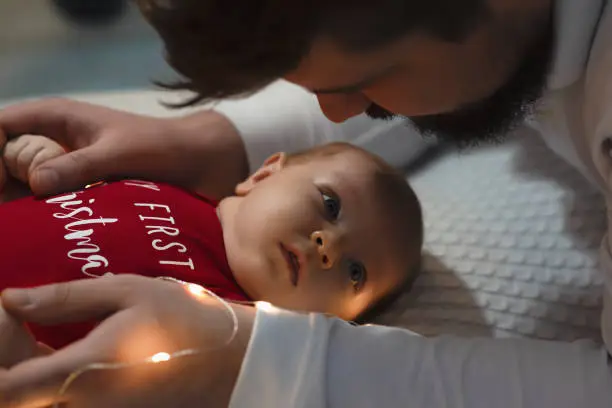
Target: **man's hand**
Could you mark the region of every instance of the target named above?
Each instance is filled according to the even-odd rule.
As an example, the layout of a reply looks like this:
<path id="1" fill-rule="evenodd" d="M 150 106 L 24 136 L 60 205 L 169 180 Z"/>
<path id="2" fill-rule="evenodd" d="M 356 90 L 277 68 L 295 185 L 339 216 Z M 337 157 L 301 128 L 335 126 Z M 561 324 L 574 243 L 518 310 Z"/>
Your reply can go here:
<path id="1" fill-rule="evenodd" d="M 13 317 L 8 315 L 0 305 L 0 368 L 9 368 L 16 364 L 39 355 L 40 348 L 30 333 L 25 328 L 23 324 Z"/>
<path id="2" fill-rule="evenodd" d="M 97 319 L 104 321 L 84 339 L 50 355 L 21 363 L 8 370 L 0 370 L 0 406 L 25 408 L 47 406 L 53 402 L 61 386 L 71 373 L 91 364 L 138 361 L 161 352 L 170 353 L 189 348 L 201 349 L 203 353 L 156 364 L 141 365 L 114 371 L 94 371 L 86 373 L 71 385 L 62 399 L 69 406 L 94 408 L 181 407 L 227 407 L 237 378 L 251 333 L 255 313 L 252 307 L 234 306 L 239 322 L 238 336 L 228 345 L 224 346 L 232 331 L 232 324 L 226 309 L 217 301 L 207 297 L 197 298 L 181 285 L 143 277 L 123 275 L 47 286 L 28 290 L 8 290 L 1 297 L 8 312 L 24 320 L 42 324 L 55 324 Z"/>
<path id="3" fill-rule="evenodd" d="M 206 111 L 185 117 L 165 119 L 137 115 L 85 103 L 62 99 L 49 99 L 10 106 L 0 110 L 0 146 L 8 139 L 27 134 L 40 135 L 53 139 L 70 152 L 29 169 L 29 184 L 34 194 L 43 195 L 79 188 L 86 184 L 110 178 L 128 177 L 149 179 L 174 183 L 217 197 L 231 194 L 235 185 L 247 176 L 248 170 L 246 155 L 241 139 L 233 125 L 223 116 L 213 111 Z"/>
<path id="4" fill-rule="evenodd" d="M 66 154 L 65 150 L 56 142 L 44 136 L 24 135 L 14 139 L 9 140 L 5 146 L 3 158 L 6 169 L 8 169 L 10 175 L 23 183 L 29 184 L 29 177 L 33 170 L 45 162 L 60 156 Z"/>

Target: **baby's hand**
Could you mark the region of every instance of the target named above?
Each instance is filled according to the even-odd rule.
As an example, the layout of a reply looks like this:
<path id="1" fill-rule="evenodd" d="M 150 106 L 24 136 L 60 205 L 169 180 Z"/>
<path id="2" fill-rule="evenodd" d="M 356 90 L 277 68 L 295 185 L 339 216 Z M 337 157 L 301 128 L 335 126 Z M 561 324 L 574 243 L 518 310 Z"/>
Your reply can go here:
<path id="1" fill-rule="evenodd" d="M 32 358 L 40 354 L 39 350 L 41 349 L 32 336 L 25 328 L 22 324 L 12 317 L 6 314 L 0 305 L 0 368 L 8 368 L 18 363 Z"/>
<path id="2" fill-rule="evenodd" d="M 5 148 L 3 157 L 4 163 L 10 174 L 12 176 L 24 183 L 29 184 L 29 176 L 34 169 L 42 163 L 59 156 L 65 154 L 65 150 L 56 142 L 48 138 L 42 136 L 24 135 L 8 141 Z"/>

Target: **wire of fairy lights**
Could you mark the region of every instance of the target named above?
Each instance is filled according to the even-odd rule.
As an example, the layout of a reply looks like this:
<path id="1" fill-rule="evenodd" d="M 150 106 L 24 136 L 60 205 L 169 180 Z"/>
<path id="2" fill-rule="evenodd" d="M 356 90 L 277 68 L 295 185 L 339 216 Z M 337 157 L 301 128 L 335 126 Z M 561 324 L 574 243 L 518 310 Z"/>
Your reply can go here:
<path id="1" fill-rule="evenodd" d="M 117 363 L 93 363 L 76 370 L 69 375 L 60 388 L 56 396 L 56 400 L 53 406 L 55 408 L 60 408 L 62 399 L 66 394 L 71 385 L 80 377 L 87 372 L 107 370 L 120 370 L 146 364 L 157 364 L 180 358 L 191 356 L 216 349 L 226 347 L 236 338 L 238 331 L 238 319 L 236 313 L 228 302 L 210 290 L 196 284 L 186 282 L 170 277 L 159 277 L 158 279 L 183 285 L 192 294 L 197 297 L 206 295 L 218 301 L 225 309 L 233 324 L 232 331 L 228 339 L 222 345 L 209 349 L 198 349 L 194 348 L 184 349 L 173 353 L 165 352 L 159 352 L 147 358 L 138 361 Z M 255 304 L 258 308 L 263 309 L 270 307 L 270 304 L 266 302 L 250 302 L 251 305 Z M 247 302 L 237 302 L 236 303 L 244 304 Z"/>

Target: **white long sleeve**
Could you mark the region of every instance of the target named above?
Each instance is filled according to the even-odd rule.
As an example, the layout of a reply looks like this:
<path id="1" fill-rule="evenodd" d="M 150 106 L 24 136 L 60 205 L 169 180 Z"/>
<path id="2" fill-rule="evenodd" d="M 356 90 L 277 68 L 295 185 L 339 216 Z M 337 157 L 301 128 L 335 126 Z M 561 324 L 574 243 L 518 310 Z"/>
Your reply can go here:
<path id="1" fill-rule="evenodd" d="M 247 98 L 223 101 L 213 108 L 228 117 L 237 128 L 244 142 L 251 170 L 257 169 L 269 155 L 281 151 L 291 153 L 329 142 L 343 141 L 355 144 L 381 156 L 392 165 L 400 167 L 408 164 L 422 153 L 434 141 L 424 139 L 409 127 L 403 119 L 390 121 L 372 120 L 363 114 L 342 124 L 336 124 L 328 120 L 323 114 L 314 95 L 295 85 L 282 80 L 276 82 L 263 90 Z"/>
<path id="2" fill-rule="evenodd" d="M 588 342 L 570 344 L 530 340 L 463 339 L 451 337 L 427 339 L 402 329 L 373 326 L 356 327 L 336 319 L 315 315 L 299 315 L 275 309 L 271 311 L 258 311 L 252 339 L 230 404 L 232 408 L 253 407 L 314 408 L 318 407 L 337 408 L 385 407 L 438 408 L 460 407 L 471 408 L 539 408 L 544 407 L 567 408 L 586 407 L 595 408 L 612 406 L 612 369 L 605 350 Z"/>
<path id="3" fill-rule="evenodd" d="M 590 167 L 595 169 L 594 173 L 606 200 L 608 232 L 602 241 L 600 252 L 601 267 L 604 278 L 605 288 L 603 295 L 602 334 L 609 351 L 612 353 L 612 206 L 612 5 L 608 4 L 605 8 L 600 20 L 599 27 L 595 41 L 591 50 L 589 65 L 584 82 L 583 113 L 584 132 L 578 146 L 586 146 L 584 154 L 592 159 L 587 162 Z"/>

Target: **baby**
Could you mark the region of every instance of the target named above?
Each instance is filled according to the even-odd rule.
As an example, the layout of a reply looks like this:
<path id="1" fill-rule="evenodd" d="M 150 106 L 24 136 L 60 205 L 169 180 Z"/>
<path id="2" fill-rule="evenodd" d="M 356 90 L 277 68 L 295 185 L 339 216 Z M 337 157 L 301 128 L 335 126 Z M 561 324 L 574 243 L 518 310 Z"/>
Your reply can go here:
<path id="1" fill-rule="evenodd" d="M 402 175 L 378 158 L 354 146 L 336 143 L 291 155 L 279 152 L 267 159 L 260 169 L 236 187 L 235 195 L 216 201 L 167 184 L 135 180 L 96 184 L 79 191 L 44 199 L 22 198 L 0 206 L 0 224 L 4 227 L 0 239 L 0 288 L 37 286 L 50 283 L 122 273 L 137 273 L 151 277 L 168 276 L 205 286 L 223 298 L 242 301 L 263 300 L 284 308 L 333 314 L 347 320 L 360 319 L 386 304 L 411 283 L 419 270 L 423 232 L 420 206 L 414 193 Z M 22 181 L 27 181 L 29 170 L 39 163 L 64 153 L 63 149 L 51 140 L 36 136 L 24 136 L 9 142 L 4 153 L 5 164 L 11 174 Z M 30 328 L 36 340 L 59 349 L 85 335 L 92 325 Z"/>

